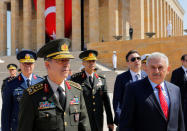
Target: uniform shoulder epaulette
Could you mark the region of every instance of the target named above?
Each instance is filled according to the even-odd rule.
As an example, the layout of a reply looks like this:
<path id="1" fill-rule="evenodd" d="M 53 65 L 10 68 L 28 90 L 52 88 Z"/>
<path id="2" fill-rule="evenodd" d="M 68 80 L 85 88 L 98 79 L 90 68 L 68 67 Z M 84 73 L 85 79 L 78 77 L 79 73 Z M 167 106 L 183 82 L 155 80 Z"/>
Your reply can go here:
<path id="1" fill-rule="evenodd" d="M 105 75 L 101 74 L 98 74 L 98 76 L 104 79 L 105 79 Z"/>
<path id="2" fill-rule="evenodd" d="M 82 73 L 84 72 L 79 72 L 74 74 L 70 77 L 73 78 L 77 77 L 82 76 Z"/>
<path id="3" fill-rule="evenodd" d="M 68 83 L 72 86 L 80 90 L 82 90 L 82 86 L 81 88 L 80 84 L 77 83 L 69 80 Z"/>
<path id="4" fill-rule="evenodd" d="M 28 89 L 27 87 L 27 91 L 29 95 L 31 95 L 40 90 L 44 88 L 44 82 L 43 81 L 39 83 L 29 87 Z"/>

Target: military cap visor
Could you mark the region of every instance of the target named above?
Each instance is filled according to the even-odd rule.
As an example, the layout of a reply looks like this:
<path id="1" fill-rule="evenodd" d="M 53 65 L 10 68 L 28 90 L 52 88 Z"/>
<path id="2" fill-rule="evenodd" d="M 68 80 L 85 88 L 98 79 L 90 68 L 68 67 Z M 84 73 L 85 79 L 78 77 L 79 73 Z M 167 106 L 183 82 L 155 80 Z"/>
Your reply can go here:
<path id="1" fill-rule="evenodd" d="M 41 58 L 48 59 L 73 59 L 74 57 L 69 51 L 69 49 L 68 49 L 70 45 L 71 41 L 69 39 L 65 38 L 61 39 L 59 39 L 53 40 L 44 45 L 37 53 L 37 56 Z"/>
<path id="2" fill-rule="evenodd" d="M 17 65 L 15 64 L 9 64 L 8 66 L 7 64 L 7 69 L 12 70 L 16 70 L 17 69 Z"/>
<path id="3" fill-rule="evenodd" d="M 85 61 L 93 60 L 97 60 L 97 58 L 98 52 L 94 50 L 89 50 L 82 52 L 79 56 L 79 58 Z"/>
<path id="4" fill-rule="evenodd" d="M 37 58 L 36 53 L 30 50 L 24 50 L 20 51 L 17 55 L 17 60 L 18 58 L 19 62 L 24 63 L 32 63 L 36 62 L 34 61 L 38 59 Z"/>

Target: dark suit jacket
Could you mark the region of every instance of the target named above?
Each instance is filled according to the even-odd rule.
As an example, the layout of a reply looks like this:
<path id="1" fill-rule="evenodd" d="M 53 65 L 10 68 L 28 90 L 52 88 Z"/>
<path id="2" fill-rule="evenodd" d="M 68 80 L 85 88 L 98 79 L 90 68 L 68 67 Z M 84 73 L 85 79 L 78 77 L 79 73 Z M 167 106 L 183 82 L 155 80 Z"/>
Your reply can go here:
<path id="1" fill-rule="evenodd" d="M 178 87 L 170 83 L 165 81 L 165 83 L 168 93 L 170 101 L 169 116 L 168 120 L 167 121 L 159 103 L 154 93 L 151 85 L 147 77 L 145 79 L 135 82 L 129 85 L 128 84 L 127 90 L 125 96 L 124 104 L 121 115 L 120 120 L 119 131 L 184 131 L 184 123 L 182 109 L 181 102 L 181 98 L 180 91 Z"/>
<path id="2" fill-rule="evenodd" d="M 87 109 L 91 127 L 92 131 L 103 131 L 103 117 L 104 107 L 105 109 L 107 120 L 107 124 L 113 124 L 113 119 L 111 107 L 110 100 L 108 94 L 107 86 L 106 83 L 106 79 L 102 76 L 98 74 L 94 73 L 93 81 L 94 79 L 93 89 L 91 86 L 89 82 L 89 78 L 87 78 L 85 71 L 77 73 L 73 75 L 72 74 L 71 80 L 78 83 L 82 86 L 83 90 L 84 97 Z"/>
<path id="3" fill-rule="evenodd" d="M 121 118 L 119 118 L 121 113 L 121 109 L 123 101 L 123 99 L 125 92 L 126 87 L 128 84 L 133 82 L 132 77 L 130 71 L 131 70 L 129 70 L 121 74 L 119 74 L 116 78 L 115 84 L 114 86 L 113 101 L 113 107 L 115 115 L 114 122 L 117 126 L 119 123 L 119 119 Z M 141 77 L 143 78 L 145 77 L 142 71 L 141 73 Z"/>
<path id="4" fill-rule="evenodd" d="M 184 71 L 182 67 L 175 69 L 172 73 L 171 79 L 171 83 L 175 84 L 175 85 L 179 86 L 179 87 L 181 91 L 182 103 L 183 105 L 183 101 L 186 97 L 187 100 L 187 78 Z"/>

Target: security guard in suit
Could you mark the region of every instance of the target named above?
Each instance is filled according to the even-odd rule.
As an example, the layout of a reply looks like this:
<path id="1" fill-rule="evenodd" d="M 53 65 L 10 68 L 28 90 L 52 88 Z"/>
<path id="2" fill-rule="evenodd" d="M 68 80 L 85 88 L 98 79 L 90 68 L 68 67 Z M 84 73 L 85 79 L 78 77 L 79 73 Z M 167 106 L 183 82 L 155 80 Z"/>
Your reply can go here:
<path id="1" fill-rule="evenodd" d="M 3 92 L 3 90 L 7 83 L 12 80 L 16 77 L 17 67 L 17 65 L 15 64 L 9 64 L 8 63 L 7 68 L 9 71 L 10 76 L 4 79 L 3 82 L 1 90 L 1 95 Z"/>
<path id="2" fill-rule="evenodd" d="M 3 97 L 2 95 L 3 101 L 1 117 L 1 123 L 2 131 L 17 131 L 18 120 L 19 104 L 21 98 L 24 91 L 25 90 L 31 85 L 35 84 L 41 81 L 42 79 L 43 78 L 39 77 L 32 73 L 34 69 L 34 65 L 36 58 L 37 60 L 36 53 L 30 50 L 21 50 L 17 55 L 17 59 L 19 60 L 21 71 L 22 69 L 22 73 L 15 77 L 14 79 L 7 83 L 7 84 L 3 91 Z"/>
<path id="3" fill-rule="evenodd" d="M 19 122 L 18 127 L 18 131 L 90 131 L 89 119 L 87 113 L 82 90 L 81 86 L 77 83 L 65 79 L 68 75 L 70 67 L 70 62 L 69 64 L 70 59 L 74 58 L 69 51 L 68 47 L 71 41 L 69 39 L 63 38 L 64 39 L 59 39 L 51 41 L 43 46 L 38 52 L 37 55 L 39 57 L 44 58 L 45 66 L 47 70 L 48 76 L 46 76 L 44 80 L 37 84 L 32 86 L 24 93 L 23 98 L 20 105 Z"/>
<path id="4" fill-rule="evenodd" d="M 72 81 L 79 83 L 82 86 L 85 100 L 86 105 L 90 122 L 91 128 L 92 131 L 103 131 L 103 116 L 104 106 L 105 108 L 107 118 L 107 122 L 109 130 L 113 130 L 114 126 L 113 125 L 113 118 L 111 109 L 110 100 L 107 91 L 106 80 L 104 76 L 97 74 L 94 70 L 96 65 L 97 55 L 98 54 L 97 51 L 92 50 L 89 50 L 82 52 L 79 56 L 80 59 L 82 59 L 82 63 L 84 67 L 85 67 L 83 71 L 80 72 L 75 74 L 71 76 Z"/>

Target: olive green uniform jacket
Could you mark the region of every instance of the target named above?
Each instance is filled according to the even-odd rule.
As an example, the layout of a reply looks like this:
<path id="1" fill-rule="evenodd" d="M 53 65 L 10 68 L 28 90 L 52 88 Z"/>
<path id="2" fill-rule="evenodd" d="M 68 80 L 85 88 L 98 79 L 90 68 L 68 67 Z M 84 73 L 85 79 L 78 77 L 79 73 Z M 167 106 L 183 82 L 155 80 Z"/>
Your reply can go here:
<path id="1" fill-rule="evenodd" d="M 89 78 L 87 78 L 85 71 L 83 71 L 72 75 L 71 80 L 80 84 L 83 89 L 83 92 L 86 105 L 90 122 L 91 130 L 94 131 L 103 131 L 103 117 L 104 107 L 105 109 L 107 120 L 107 124 L 113 124 L 113 118 L 111 108 L 110 100 L 108 94 L 106 82 L 106 78 L 101 75 L 94 73 L 93 78 L 93 89 L 89 82 Z"/>
<path id="2" fill-rule="evenodd" d="M 59 102 L 56 98 L 51 87 L 50 86 L 46 78 L 45 80 L 35 85 L 28 88 L 24 94 L 20 104 L 19 120 L 18 127 L 18 131 L 90 131 L 90 126 L 86 108 L 82 92 L 80 85 L 71 81 L 65 81 L 66 95 L 66 105 L 65 110 L 63 109 L 62 108 Z"/>

